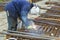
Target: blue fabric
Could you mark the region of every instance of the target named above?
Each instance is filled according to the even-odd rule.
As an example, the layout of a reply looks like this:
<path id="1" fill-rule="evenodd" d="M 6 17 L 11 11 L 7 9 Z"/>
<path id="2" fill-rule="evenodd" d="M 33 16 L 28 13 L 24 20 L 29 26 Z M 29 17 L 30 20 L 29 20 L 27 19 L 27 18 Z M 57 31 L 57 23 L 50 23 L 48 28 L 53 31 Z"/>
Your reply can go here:
<path id="1" fill-rule="evenodd" d="M 29 26 L 29 21 L 27 17 L 27 15 L 32 6 L 34 5 L 28 2 L 26 0 L 13 0 L 7 4 L 5 7 L 5 10 L 9 12 L 9 17 L 8 20 L 12 20 L 12 18 L 17 21 L 16 19 L 17 19 L 18 16 L 18 14 L 19 16 L 22 19 L 22 22 L 25 24 L 26 27 L 28 27 Z M 12 25 L 10 27 L 13 26 L 14 27 L 15 25 L 13 26 L 14 23 L 10 21 L 10 23 L 9 23 L 9 21 L 8 22 L 10 26 L 10 24 Z M 15 24 L 16 24 L 16 23 Z"/>
<path id="2" fill-rule="evenodd" d="M 8 10 L 10 14 L 10 16 L 17 17 L 16 11 L 18 10 L 20 12 L 24 10 L 25 7 L 25 11 L 28 11 L 29 12 L 30 9 L 29 8 L 31 4 L 28 2 L 24 0 L 13 0 L 12 2 L 10 2 L 5 7 L 6 12 Z M 14 4 L 17 4 L 14 6 Z M 16 6 L 16 9 L 15 9 L 15 6 Z M 27 10 L 26 8 L 28 8 Z M 29 6 L 29 7 L 26 7 Z M 18 9 L 16 10 L 16 9 Z"/>

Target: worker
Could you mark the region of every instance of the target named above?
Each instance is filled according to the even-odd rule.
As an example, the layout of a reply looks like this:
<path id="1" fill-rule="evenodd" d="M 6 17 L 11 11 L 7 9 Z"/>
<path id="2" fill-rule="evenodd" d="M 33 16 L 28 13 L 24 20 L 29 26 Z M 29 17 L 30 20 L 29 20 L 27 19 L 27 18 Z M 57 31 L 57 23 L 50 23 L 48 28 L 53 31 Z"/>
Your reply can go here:
<path id="1" fill-rule="evenodd" d="M 32 29 L 32 26 L 31 26 L 29 21 L 27 17 L 28 14 L 30 10 L 34 5 L 32 3 L 25 0 L 12 0 L 12 1 L 6 4 L 5 6 L 5 10 L 7 13 L 8 25 L 8 30 L 11 30 L 16 31 L 17 29 L 17 20 L 18 16 L 22 21 L 24 25 L 25 23 L 25 28 L 28 29 Z"/>

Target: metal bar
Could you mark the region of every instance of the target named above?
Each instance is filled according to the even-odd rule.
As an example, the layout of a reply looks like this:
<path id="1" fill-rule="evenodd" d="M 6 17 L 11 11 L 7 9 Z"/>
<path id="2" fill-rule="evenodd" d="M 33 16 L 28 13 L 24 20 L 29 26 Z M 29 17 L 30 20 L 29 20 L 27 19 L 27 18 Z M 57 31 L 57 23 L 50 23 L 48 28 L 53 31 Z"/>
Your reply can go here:
<path id="1" fill-rule="evenodd" d="M 45 20 L 50 21 L 48 20 L 52 21 L 56 21 L 60 22 L 60 19 L 59 19 L 47 18 L 39 17 L 35 20 Z"/>
<path id="2" fill-rule="evenodd" d="M 56 2 L 46 2 L 46 4 L 52 4 L 59 5 L 60 7 L 60 3 Z"/>
<path id="3" fill-rule="evenodd" d="M 58 12 L 60 13 L 60 10 L 53 9 L 51 6 L 52 9 L 45 8 L 39 7 L 42 9 L 51 11 L 49 10 L 53 11 Z"/>
<path id="4" fill-rule="evenodd" d="M 49 13 L 44 13 L 43 15 L 51 16 L 56 17 L 60 17 L 60 15 L 57 15 Z"/>
<path id="5" fill-rule="evenodd" d="M 2 34 L 10 35 L 14 36 L 23 37 L 27 38 L 31 39 L 29 38 L 34 39 L 32 38 L 39 39 L 56 39 L 60 37 L 55 37 L 45 36 L 39 35 L 41 36 L 37 36 L 25 35 L 20 34 L 10 33 L 4 32 L 0 32 Z"/>
<path id="6" fill-rule="evenodd" d="M 37 36 L 41 34 L 36 33 L 24 32 L 15 31 L 9 30 L 5 30 L 3 31 L 14 33 L 18 34 L 29 35 Z"/>
<path id="7" fill-rule="evenodd" d="M 34 21 L 39 23 L 43 23 L 56 26 L 60 26 L 60 24 L 49 22 L 48 22 L 41 20 L 40 21 L 34 20 Z"/>
<path id="8" fill-rule="evenodd" d="M 47 25 L 44 29 L 45 33 L 46 31 L 48 28 L 48 27 Z"/>
<path id="9" fill-rule="evenodd" d="M 60 19 L 59 19 L 47 18 L 40 17 L 35 20 L 37 21 L 43 21 L 53 23 L 60 24 Z"/>
<path id="10" fill-rule="evenodd" d="M 47 18 L 39 17 L 36 19 L 48 20 L 53 20 L 58 21 L 56 20 L 60 21 L 60 19 L 59 19 Z"/>
<path id="11" fill-rule="evenodd" d="M 52 28 L 51 25 L 48 30 L 45 32 L 50 32 Z"/>

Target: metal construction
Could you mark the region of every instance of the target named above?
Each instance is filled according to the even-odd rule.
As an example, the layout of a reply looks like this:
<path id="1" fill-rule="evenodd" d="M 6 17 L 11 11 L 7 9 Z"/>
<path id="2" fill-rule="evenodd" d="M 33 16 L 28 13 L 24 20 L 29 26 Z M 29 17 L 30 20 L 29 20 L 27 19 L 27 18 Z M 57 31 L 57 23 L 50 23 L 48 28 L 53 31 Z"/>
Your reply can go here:
<path id="1" fill-rule="evenodd" d="M 45 13 L 41 14 L 42 15 L 38 17 L 33 20 L 36 25 L 38 25 L 38 29 L 39 28 L 37 31 L 39 31 L 37 33 L 35 32 L 36 33 L 32 32 L 33 33 L 29 32 L 24 32 L 24 29 L 23 31 L 19 30 L 21 31 L 17 31 L 5 30 L 2 32 L 0 33 L 2 34 L 6 34 L 6 39 L 8 39 L 12 37 L 16 38 L 18 40 L 46 40 L 55 39 L 60 40 L 59 38 L 60 36 L 60 6 L 54 6 L 52 7 L 51 8 L 51 9 L 42 8 L 40 9 L 49 10 Z M 42 33 L 44 34 L 41 34 L 39 33 L 41 29 L 42 30 L 44 31 Z"/>

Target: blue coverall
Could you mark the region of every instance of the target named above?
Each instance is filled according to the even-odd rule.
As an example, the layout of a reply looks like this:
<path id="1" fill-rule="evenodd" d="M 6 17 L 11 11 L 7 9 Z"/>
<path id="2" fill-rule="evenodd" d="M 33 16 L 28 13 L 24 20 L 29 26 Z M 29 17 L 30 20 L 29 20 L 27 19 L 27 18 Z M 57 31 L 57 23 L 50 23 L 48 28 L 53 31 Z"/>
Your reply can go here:
<path id="1" fill-rule="evenodd" d="M 28 2 L 25 0 L 12 0 L 12 1 L 8 3 L 5 7 L 5 11 L 8 11 L 10 13 L 7 13 L 8 19 L 8 27 L 9 25 L 8 30 L 16 30 L 17 28 L 17 18 L 19 17 L 25 25 L 27 28 L 29 25 L 29 21 L 27 17 L 27 15 L 29 11 L 33 6 L 33 4 Z"/>

